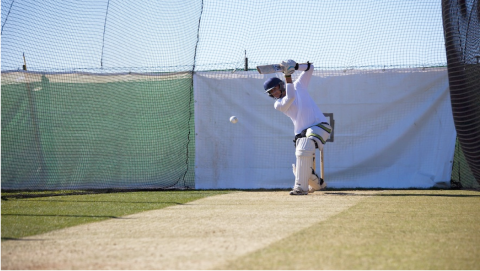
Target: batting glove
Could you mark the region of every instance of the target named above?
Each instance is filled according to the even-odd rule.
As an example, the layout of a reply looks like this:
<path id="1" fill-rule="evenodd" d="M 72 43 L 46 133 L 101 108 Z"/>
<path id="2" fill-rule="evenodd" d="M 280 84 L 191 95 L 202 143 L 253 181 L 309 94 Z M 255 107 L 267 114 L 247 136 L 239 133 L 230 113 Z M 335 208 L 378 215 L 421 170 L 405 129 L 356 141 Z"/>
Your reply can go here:
<path id="1" fill-rule="evenodd" d="M 295 72 L 295 68 L 297 64 L 294 60 L 285 60 L 287 61 L 282 61 L 281 66 L 282 64 L 283 69 L 283 73 L 286 75 L 290 75 L 294 73 Z"/>

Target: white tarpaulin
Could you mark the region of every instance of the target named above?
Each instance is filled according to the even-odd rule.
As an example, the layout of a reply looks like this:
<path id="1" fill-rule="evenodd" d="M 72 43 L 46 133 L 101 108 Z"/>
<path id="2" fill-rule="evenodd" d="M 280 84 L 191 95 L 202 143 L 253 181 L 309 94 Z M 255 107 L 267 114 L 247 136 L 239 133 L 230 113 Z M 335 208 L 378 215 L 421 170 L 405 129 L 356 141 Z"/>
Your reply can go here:
<path id="1" fill-rule="evenodd" d="M 325 146 L 325 178 L 330 188 L 430 188 L 434 186 L 449 186 L 456 135 L 451 110 L 446 68 L 429 69 L 408 69 L 356 71 L 315 71 L 309 87 L 309 92 L 324 113 L 333 113 L 334 125 L 334 139 Z M 254 71 L 243 72 L 197 72 L 194 77 L 196 166 L 195 171 L 195 185 L 197 189 L 215 189 L 236 188 L 240 189 L 283 188 L 293 187 L 294 177 L 291 167 L 295 160 L 293 124 L 289 118 L 273 108 L 274 100 L 263 93 L 263 81 L 275 75 L 261 75 Z M 234 115 L 238 117 L 238 123 L 232 125 L 228 119 Z"/>

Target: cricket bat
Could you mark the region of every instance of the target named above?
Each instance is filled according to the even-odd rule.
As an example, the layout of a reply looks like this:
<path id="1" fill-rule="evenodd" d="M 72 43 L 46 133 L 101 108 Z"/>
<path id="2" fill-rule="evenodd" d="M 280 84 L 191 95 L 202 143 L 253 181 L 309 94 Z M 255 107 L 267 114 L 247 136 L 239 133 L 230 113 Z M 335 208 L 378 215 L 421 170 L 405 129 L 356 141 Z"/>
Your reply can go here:
<path id="1" fill-rule="evenodd" d="M 320 179 L 322 180 L 320 184 L 321 188 L 320 190 L 324 190 L 327 185 L 326 185 L 324 177 L 324 157 L 323 148 L 320 152 Z M 314 154 L 313 161 L 313 166 L 312 168 L 316 175 L 316 161 L 315 156 Z"/>
<path id="2" fill-rule="evenodd" d="M 320 176 L 323 181 L 324 179 L 324 155 L 323 148 L 320 152 L 321 159 L 320 160 L 320 167 L 321 165 L 320 171 L 321 175 Z"/>
<path id="3" fill-rule="evenodd" d="M 323 148 L 321 152 L 320 150 L 320 178 L 323 179 L 324 179 L 324 159 Z M 316 173 L 316 161 L 315 156 L 317 155 L 314 155 L 313 160 L 313 166 L 312 168 L 315 173 Z"/>
<path id="4" fill-rule="evenodd" d="M 261 65 L 257 66 L 257 71 L 261 74 L 269 74 L 279 72 L 283 72 L 283 66 L 280 64 L 272 64 L 268 65 Z M 298 63 L 299 65 L 306 64 L 308 63 Z"/>

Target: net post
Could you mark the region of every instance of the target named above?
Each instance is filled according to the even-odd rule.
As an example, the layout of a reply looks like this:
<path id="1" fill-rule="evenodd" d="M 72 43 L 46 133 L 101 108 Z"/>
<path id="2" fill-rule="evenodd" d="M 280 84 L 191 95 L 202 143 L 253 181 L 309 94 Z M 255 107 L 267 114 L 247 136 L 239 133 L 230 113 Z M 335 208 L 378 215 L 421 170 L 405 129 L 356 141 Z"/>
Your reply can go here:
<path id="1" fill-rule="evenodd" d="M 248 71 L 248 59 L 246 55 L 246 49 L 245 52 L 245 58 L 244 56 L 245 62 L 245 66 L 244 70 L 247 71 Z"/>

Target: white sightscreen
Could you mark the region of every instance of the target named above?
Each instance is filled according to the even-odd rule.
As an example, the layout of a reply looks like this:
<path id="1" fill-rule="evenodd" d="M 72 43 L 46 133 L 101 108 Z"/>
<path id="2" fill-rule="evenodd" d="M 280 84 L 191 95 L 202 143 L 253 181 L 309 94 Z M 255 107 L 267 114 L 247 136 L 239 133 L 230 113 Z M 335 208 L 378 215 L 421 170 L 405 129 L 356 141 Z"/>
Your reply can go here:
<path id="1" fill-rule="evenodd" d="M 308 90 L 324 113 L 333 113 L 334 125 L 334 141 L 325 145 L 325 178 L 330 188 L 426 188 L 449 185 L 456 134 L 454 129 L 449 96 L 447 72 L 445 68 L 423 69 L 315 71 Z M 232 188 L 247 189 L 270 188 L 287 188 L 293 186 L 294 178 L 291 167 L 295 160 L 293 140 L 293 125 L 288 117 L 273 108 L 274 100 L 263 93 L 263 83 L 266 78 L 277 75 L 260 75 L 255 71 L 241 72 L 199 72 L 195 74 L 194 82 L 196 150 L 195 167 L 195 185 L 197 189 L 215 189 Z M 239 118 L 238 124 L 230 124 L 229 119 L 233 114 Z"/>

